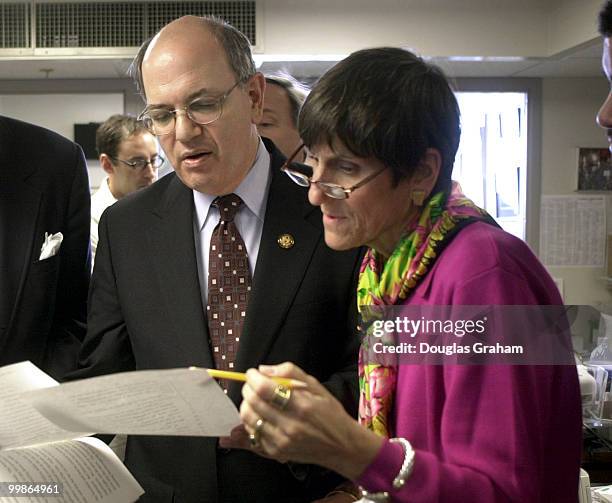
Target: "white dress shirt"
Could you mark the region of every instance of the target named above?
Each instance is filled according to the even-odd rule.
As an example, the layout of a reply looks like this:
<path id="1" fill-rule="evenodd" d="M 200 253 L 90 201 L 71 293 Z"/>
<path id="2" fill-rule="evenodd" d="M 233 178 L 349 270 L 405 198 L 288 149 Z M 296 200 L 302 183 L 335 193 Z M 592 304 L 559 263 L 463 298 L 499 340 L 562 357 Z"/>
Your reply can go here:
<path id="1" fill-rule="evenodd" d="M 92 259 L 91 264 L 93 269 L 96 251 L 99 239 L 98 228 L 99 221 L 104 210 L 116 202 L 118 201 L 111 193 L 108 183 L 109 179 L 106 177 L 102 181 L 99 188 L 91 197 L 91 210 L 90 231 L 90 235 Z"/>
<path id="2" fill-rule="evenodd" d="M 255 161 L 247 175 L 234 192 L 242 199 L 243 203 L 235 217 L 234 221 L 247 249 L 250 272 L 253 278 L 257 260 L 262 233 L 268 193 L 271 178 L 270 167 L 270 156 L 261 139 L 259 145 Z M 193 194 L 195 206 L 194 223 L 194 232 L 198 270 L 202 299 L 202 304 L 205 310 L 207 303 L 209 251 L 211 236 L 220 219 L 219 209 L 211 204 L 217 196 L 205 194 L 194 190 Z"/>

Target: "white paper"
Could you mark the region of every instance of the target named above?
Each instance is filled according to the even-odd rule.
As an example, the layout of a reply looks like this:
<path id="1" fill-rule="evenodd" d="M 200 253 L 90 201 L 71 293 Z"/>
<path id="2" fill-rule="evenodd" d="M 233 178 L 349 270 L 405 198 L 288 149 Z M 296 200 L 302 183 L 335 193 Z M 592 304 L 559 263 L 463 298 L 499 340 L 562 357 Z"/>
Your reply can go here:
<path id="1" fill-rule="evenodd" d="M 22 362 L 0 368 L 0 461 L 0 481 L 4 483 L 11 482 L 22 484 L 58 484 L 62 496 L 52 497 L 0 496 L 0 503 L 28 502 L 37 503 L 42 501 L 74 503 L 133 503 L 145 492 L 117 457 L 104 443 L 92 438 L 69 440 L 81 435 L 61 429 L 44 417 L 24 398 L 24 394 L 32 390 L 58 389 L 60 384 L 29 362 Z"/>
<path id="2" fill-rule="evenodd" d="M 53 441 L 69 439 L 87 434 L 85 433 L 77 434 L 61 429 L 38 413 L 22 396 L 23 392 L 31 390 L 55 387 L 60 384 L 28 361 L 0 367 L 0 449 L 19 447 Z"/>
<path id="3" fill-rule="evenodd" d="M 240 424 L 240 417 L 234 405 L 208 373 L 200 369 L 168 369 L 164 370 L 146 370 L 114 374 L 67 383 L 51 388 L 29 392 L 23 396 L 42 414 L 61 428 L 71 431 L 92 431 L 100 433 L 143 435 L 218 436 L 227 436 L 234 427 Z"/>
<path id="4" fill-rule="evenodd" d="M 116 457 L 109 447 L 99 440 L 92 438 L 83 438 L 77 440 L 52 443 L 31 448 L 10 450 L 0 452 L 0 481 L 7 482 L 58 484 L 61 488 L 60 497 L 45 498 L 21 497 L 17 499 L 10 497 L 0 497 L 0 502 L 40 503 L 40 501 L 74 503 L 130 503 L 135 501 L 145 492 L 121 462 Z"/>
<path id="5" fill-rule="evenodd" d="M 604 267 L 605 254 L 606 224 L 605 199 L 603 196 L 543 196 L 541 210 L 540 241 L 540 257 L 544 264 L 550 266 L 561 266 Z"/>

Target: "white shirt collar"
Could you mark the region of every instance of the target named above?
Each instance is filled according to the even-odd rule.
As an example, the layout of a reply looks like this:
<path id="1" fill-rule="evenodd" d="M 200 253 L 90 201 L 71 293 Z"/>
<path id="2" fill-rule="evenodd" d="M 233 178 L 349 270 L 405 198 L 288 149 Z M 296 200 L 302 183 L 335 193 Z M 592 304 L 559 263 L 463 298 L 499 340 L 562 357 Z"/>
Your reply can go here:
<path id="1" fill-rule="evenodd" d="M 91 213 L 93 218 L 99 220 L 102 213 L 107 207 L 117 202 L 117 200 L 110 191 L 108 175 L 101 182 L 99 187 L 91 197 Z"/>
<path id="2" fill-rule="evenodd" d="M 263 221 L 265 213 L 270 176 L 270 155 L 260 137 L 257 153 L 253 165 L 234 193 L 240 197 L 247 209 L 260 220 Z M 196 216 L 197 228 L 201 231 L 207 219 L 211 205 L 217 196 L 203 193 L 193 190 L 193 194 L 196 211 Z"/>

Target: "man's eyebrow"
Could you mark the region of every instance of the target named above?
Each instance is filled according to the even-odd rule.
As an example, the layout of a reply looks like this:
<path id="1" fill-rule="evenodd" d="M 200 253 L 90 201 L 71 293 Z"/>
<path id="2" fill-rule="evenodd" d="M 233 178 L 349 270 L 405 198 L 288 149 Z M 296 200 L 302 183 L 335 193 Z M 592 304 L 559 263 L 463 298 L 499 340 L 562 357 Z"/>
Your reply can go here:
<path id="1" fill-rule="evenodd" d="M 211 90 L 205 87 L 204 87 L 187 96 L 186 101 L 186 103 L 189 103 L 196 99 L 204 96 L 205 95 L 209 95 L 212 97 L 217 97 L 221 95 L 223 91 L 219 91 Z"/>

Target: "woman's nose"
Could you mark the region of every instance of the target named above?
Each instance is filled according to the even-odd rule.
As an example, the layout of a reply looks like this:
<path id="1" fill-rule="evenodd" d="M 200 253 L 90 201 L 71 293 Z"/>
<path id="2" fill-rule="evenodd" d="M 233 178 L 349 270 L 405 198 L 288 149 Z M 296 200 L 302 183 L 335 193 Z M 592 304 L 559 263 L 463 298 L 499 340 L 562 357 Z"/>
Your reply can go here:
<path id="1" fill-rule="evenodd" d="M 317 183 L 311 183 L 309 187 L 308 196 L 309 201 L 311 205 L 316 206 L 320 206 L 325 200 L 326 196 L 320 188 Z"/>

